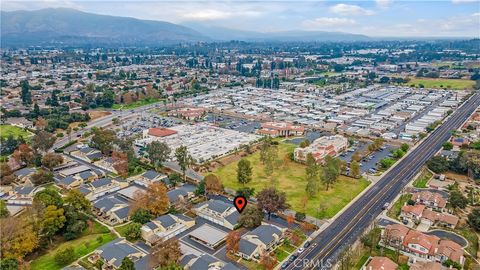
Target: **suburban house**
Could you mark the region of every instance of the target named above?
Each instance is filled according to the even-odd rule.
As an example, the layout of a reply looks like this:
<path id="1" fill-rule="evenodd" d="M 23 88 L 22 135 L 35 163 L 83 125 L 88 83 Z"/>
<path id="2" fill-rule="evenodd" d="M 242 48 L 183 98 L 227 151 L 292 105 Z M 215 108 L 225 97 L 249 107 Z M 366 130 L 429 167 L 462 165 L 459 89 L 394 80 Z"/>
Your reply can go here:
<path id="1" fill-rule="evenodd" d="M 324 136 L 319 138 L 314 141 L 308 146 L 303 148 L 299 147 L 295 148 L 294 153 L 294 157 L 295 161 L 300 162 L 306 162 L 307 156 L 308 154 L 312 154 L 315 159 L 317 163 L 322 163 L 327 156 L 335 157 L 340 153 L 348 148 L 348 139 L 341 135 L 334 135 L 332 136 Z"/>
<path id="2" fill-rule="evenodd" d="M 232 204 L 228 204 L 222 201 L 218 200 L 209 200 L 209 201 L 202 203 L 198 205 L 193 209 L 198 216 L 225 227 L 231 230 L 233 230 L 237 224 L 237 220 L 239 216 L 238 212 Z"/>
<path id="3" fill-rule="evenodd" d="M 30 168 L 26 167 L 28 168 L 23 168 L 14 172 L 13 174 L 17 179 L 17 181 L 16 182 L 21 184 L 23 183 L 32 184 L 30 180 L 30 178 L 36 171 L 36 169 L 34 168 Z"/>
<path id="4" fill-rule="evenodd" d="M 36 193 L 44 189 L 43 187 L 24 186 L 20 186 L 12 189 L 7 193 L 2 196 L 2 200 L 6 200 L 7 204 L 18 205 L 31 205 L 33 202 L 33 198 Z"/>
<path id="5" fill-rule="evenodd" d="M 445 213 L 438 212 L 427 209 L 425 205 L 418 204 L 416 205 L 406 205 L 401 208 L 400 218 L 416 224 L 421 223 L 430 226 L 442 226 L 451 228 L 455 228 L 458 223 L 459 218 L 453 215 Z"/>
<path id="6" fill-rule="evenodd" d="M 147 187 L 151 184 L 157 182 L 161 181 L 167 184 L 168 180 L 167 175 L 160 173 L 157 172 L 153 170 L 149 170 L 137 176 L 131 178 L 134 182 L 135 183 L 142 186 Z"/>
<path id="7" fill-rule="evenodd" d="M 108 178 L 102 178 L 91 182 L 82 184 L 78 189 L 81 193 L 85 195 L 86 198 L 92 201 L 102 196 L 115 192 L 128 185 L 129 184 L 121 182 Z"/>
<path id="8" fill-rule="evenodd" d="M 463 265 L 465 260 L 464 253 L 462 247 L 456 243 L 450 240 L 442 240 L 438 237 L 434 235 L 428 235 L 423 233 L 406 227 L 400 224 L 395 224 L 391 225 L 387 225 L 383 231 L 382 229 L 382 237 L 381 244 L 391 249 L 398 250 L 403 254 L 409 257 L 413 261 L 430 261 L 443 263 L 445 260 L 449 259 Z"/>
<path id="9" fill-rule="evenodd" d="M 169 116 L 173 116 L 192 121 L 202 119 L 206 114 L 205 109 L 203 108 L 178 108 L 180 109 L 173 110 L 168 113 Z"/>
<path id="10" fill-rule="evenodd" d="M 447 203 L 447 200 L 440 194 L 435 192 L 427 191 L 419 191 L 421 192 L 417 192 L 412 195 L 412 200 L 416 202 L 418 204 L 422 204 L 429 208 L 436 210 L 442 211 L 445 207 Z"/>
<path id="11" fill-rule="evenodd" d="M 447 270 L 448 268 L 443 266 L 441 263 L 437 262 L 433 262 L 427 261 L 429 262 L 417 261 L 419 262 L 415 262 L 410 265 L 410 270 Z"/>
<path id="12" fill-rule="evenodd" d="M 93 162 L 93 164 L 105 170 L 118 174 L 117 170 L 114 167 L 114 161 L 112 157 L 106 157 Z"/>
<path id="13" fill-rule="evenodd" d="M 239 244 L 239 248 L 238 255 L 248 260 L 255 259 L 253 260 L 258 260 L 261 254 L 265 252 L 270 252 L 274 250 L 279 245 L 283 242 L 285 230 L 287 229 L 278 227 L 274 225 L 268 224 L 262 224 L 250 232 L 247 233 L 242 236 Z"/>
<path id="14" fill-rule="evenodd" d="M 225 242 L 227 236 L 227 232 L 213 226 L 205 222 L 204 224 L 192 231 L 188 233 L 188 238 L 212 250 L 216 249 Z"/>
<path id="15" fill-rule="evenodd" d="M 115 195 L 104 197 L 92 203 L 93 212 L 98 216 L 98 218 L 111 225 L 115 225 L 124 222 L 128 221 L 130 207 L 127 201 L 122 199 Z"/>
<path id="16" fill-rule="evenodd" d="M 104 263 L 103 269 L 119 269 L 121 265 L 123 258 L 128 257 L 134 262 L 135 269 L 148 269 L 149 265 L 149 255 L 147 251 L 142 249 L 138 246 L 129 242 L 121 237 L 106 244 L 95 250 L 93 254 L 88 257 L 88 261 L 93 264 L 98 260 L 102 260 Z"/>
<path id="17" fill-rule="evenodd" d="M 167 195 L 171 204 L 174 205 L 181 202 L 185 202 L 194 197 L 196 188 L 194 185 L 188 184 L 184 184 L 184 185 L 177 187 L 174 189 L 167 192 Z"/>
<path id="18" fill-rule="evenodd" d="M 202 254 L 198 256 L 193 254 L 189 254 L 182 257 L 180 261 L 180 265 L 186 270 L 239 270 L 236 266 L 231 263 L 226 263 L 208 254 Z"/>
<path id="19" fill-rule="evenodd" d="M 398 266 L 398 264 L 397 264 L 387 257 L 385 257 L 375 256 L 370 259 L 366 265 L 362 267 L 362 270 L 397 270 Z"/>
<path id="20" fill-rule="evenodd" d="M 150 245 L 154 245 L 158 240 L 163 239 L 167 240 L 181 233 L 195 225 L 195 220 L 191 218 L 184 215 L 178 214 L 167 214 L 159 217 L 145 224 L 141 228 L 142 238 Z"/>
<path id="21" fill-rule="evenodd" d="M 76 157 L 86 161 L 89 162 L 93 162 L 99 160 L 103 157 L 103 154 L 98 150 L 97 149 L 86 146 L 84 146 L 75 151 L 72 151 L 70 154 Z"/>
<path id="22" fill-rule="evenodd" d="M 294 125 L 290 123 L 284 122 L 267 122 L 261 124 L 261 129 L 257 130 L 257 134 L 265 135 L 273 137 L 282 137 L 297 136 L 301 136 L 303 135 L 305 131 L 305 127 L 302 125 Z"/>

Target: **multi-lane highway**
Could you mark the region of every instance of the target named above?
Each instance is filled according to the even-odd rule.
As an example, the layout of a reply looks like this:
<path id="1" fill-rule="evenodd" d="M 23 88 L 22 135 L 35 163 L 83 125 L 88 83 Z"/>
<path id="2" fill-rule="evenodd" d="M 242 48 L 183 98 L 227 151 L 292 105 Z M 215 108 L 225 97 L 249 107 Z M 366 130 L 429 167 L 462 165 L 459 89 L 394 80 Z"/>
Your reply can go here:
<path id="1" fill-rule="evenodd" d="M 437 152 L 445 141 L 450 137 L 450 132 L 458 128 L 480 105 L 480 93 L 476 92 L 472 97 L 459 108 L 438 128 L 433 132 L 404 158 L 398 162 L 395 167 L 390 170 L 377 182 L 315 238 L 311 242 L 317 244 L 303 252 L 293 263 L 289 265 L 288 269 L 330 269 L 335 264 L 340 252 L 357 239 L 380 213 L 384 204 L 393 200 L 403 188 L 419 171 L 425 162 Z"/>

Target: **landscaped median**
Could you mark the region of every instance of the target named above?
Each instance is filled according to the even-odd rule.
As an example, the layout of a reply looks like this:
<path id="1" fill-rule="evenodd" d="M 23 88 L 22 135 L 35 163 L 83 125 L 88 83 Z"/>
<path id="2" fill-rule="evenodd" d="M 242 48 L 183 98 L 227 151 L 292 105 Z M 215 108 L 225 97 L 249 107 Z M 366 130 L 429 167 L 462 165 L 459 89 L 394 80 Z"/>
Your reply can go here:
<path id="1" fill-rule="evenodd" d="M 65 265 L 58 265 L 55 260 L 55 254 L 68 248 L 72 248 L 74 252 L 74 261 L 92 252 L 99 247 L 117 238 L 115 234 L 111 233 L 108 228 L 96 222 L 94 222 L 91 228 L 87 228 L 81 237 L 77 239 L 60 243 L 61 244 L 53 245 L 49 249 L 44 251 L 44 254 L 34 259 L 30 264 L 31 270 L 52 270 L 61 269 Z"/>
<path id="2" fill-rule="evenodd" d="M 238 161 L 226 165 L 213 172 L 221 181 L 224 187 L 235 190 L 244 187 L 248 187 L 255 188 L 255 192 L 260 192 L 264 188 L 274 186 L 279 190 L 285 192 L 287 196 L 287 200 L 293 210 L 300 212 L 305 212 L 307 215 L 318 218 L 331 218 L 344 207 L 368 186 L 370 182 L 364 179 L 355 179 L 341 175 L 336 183 L 331 186 L 328 191 L 322 185 L 316 196 L 306 199 L 306 188 L 307 182 L 305 178 L 305 165 L 292 161 L 288 156 L 298 145 L 287 143 L 283 141 L 278 144 L 278 150 L 279 164 L 270 177 L 265 174 L 264 166 L 260 160 L 260 152 L 258 151 L 245 158 L 250 161 L 253 169 L 252 179 L 248 184 L 243 185 L 237 181 L 236 174 Z"/>

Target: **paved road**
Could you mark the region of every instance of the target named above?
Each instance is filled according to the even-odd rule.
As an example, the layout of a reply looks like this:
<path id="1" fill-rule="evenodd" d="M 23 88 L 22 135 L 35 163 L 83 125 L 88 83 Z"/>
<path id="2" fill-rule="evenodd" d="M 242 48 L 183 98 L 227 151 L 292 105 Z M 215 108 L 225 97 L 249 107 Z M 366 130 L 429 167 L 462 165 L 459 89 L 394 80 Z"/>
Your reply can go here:
<path id="1" fill-rule="evenodd" d="M 462 106 L 455 111 L 447 120 L 419 145 L 413 150 L 393 168 L 389 171 L 360 198 L 347 209 L 344 212 L 313 240 L 317 245 L 303 252 L 299 258 L 293 263 L 289 265 L 288 269 L 331 269 L 341 251 L 354 242 L 369 225 L 375 217 L 380 214 L 382 206 L 387 202 L 391 202 L 402 189 L 419 171 L 425 162 L 437 152 L 441 147 L 442 143 L 450 137 L 450 131 L 458 128 L 474 111 L 480 104 L 480 93 L 476 93 Z"/>

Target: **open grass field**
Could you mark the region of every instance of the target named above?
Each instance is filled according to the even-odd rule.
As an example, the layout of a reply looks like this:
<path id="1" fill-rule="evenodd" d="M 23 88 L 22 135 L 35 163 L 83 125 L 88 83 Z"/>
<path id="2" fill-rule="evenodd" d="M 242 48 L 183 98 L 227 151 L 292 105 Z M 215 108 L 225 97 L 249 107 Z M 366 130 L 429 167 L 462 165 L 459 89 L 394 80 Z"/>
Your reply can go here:
<path id="1" fill-rule="evenodd" d="M 305 170 L 306 166 L 291 160 L 288 156 L 294 149 L 297 145 L 281 142 L 279 145 L 279 164 L 270 178 L 264 172 L 264 166 L 260 160 L 260 153 L 256 152 L 246 158 L 251 162 L 253 169 L 253 174 L 252 181 L 245 186 L 254 187 L 257 193 L 265 187 L 274 186 L 287 194 L 287 200 L 293 210 L 307 213 L 308 215 L 319 218 L 328 218 L 332 217 L 369 185 L 369 182 L 363 179 L 359 180 L 342 176 L 340 176 L 338 181 L 327 192 L 323 185 L 315 197 L 308 199 L 305 209 L 302 202 L 306 196 L 305 188 L 307 183 L 305 179 Z M 225 187 L 236 190 L 243 186 L 236 180 L 236 173 L 238 161 L 229 164 L 214 171 Z M 320 207 L 324 210 L 319 211 Z"/>
<path id="2" fill-rule="evenodd" d="M 414 85 L 414 87 L 420 87 L 421 84 L 426 88 L 433 88 L 444 89 L 442 88 L 457 90 L 473 89 L 475 82 L 471 80 L 455 79 L 432 78 L 410 78 L 409 82 L 404 85 Z"/>
<path id="3" fill-rule="evenodd" d="M 46 251 L 44 255 L 38 257 L 31 262 L 30 267 L 33 270 L 55 270 L 60 269 L 64 266 L 57 265 L 54 259 L 55 254 L 59 251 L 71 247 L 74 249 L 75 259 L 78 259 L 90 253 L 99 247 L 115 239 L 117 236 L 109 232 L 108 228 L 107 228 L 96 222 L 95 222 L 92 229 L 87 228 L 82 236 L 77 239 L 71 241 L 67 241 L 55 246 L 50 249 Z"/>
<path id="4" fill-rule="evenodd" d="M 418 178 L 414 180 L 413 185 L 414 187 L 419 188 L 427 188 L 427 184 L 433 175 L 428 169 L 424 168 Z"/>
<path id="5" fill-rule="evenodd" d="M 11 135 L 13 135 L 14 138 L 21 136 L 24 138 L 26 138 L 32 135 L 32 133 L 21 128 L 16 126 L 8 125 L 0 125 L 0 136 L 3 138 L 5 138 Z"/>
<path id="6" fill-rule="evenodd" d="M 162 101 L 159 99 L 152 98 L 150 99 L 146 99 L 138 101 L 132 103 L 127 105 L 119 104 L 114 104 L 112 107 L 112 109 L 116 109 L 123 110 L 133 109 L 139 107 L 155 103 Z"/>

